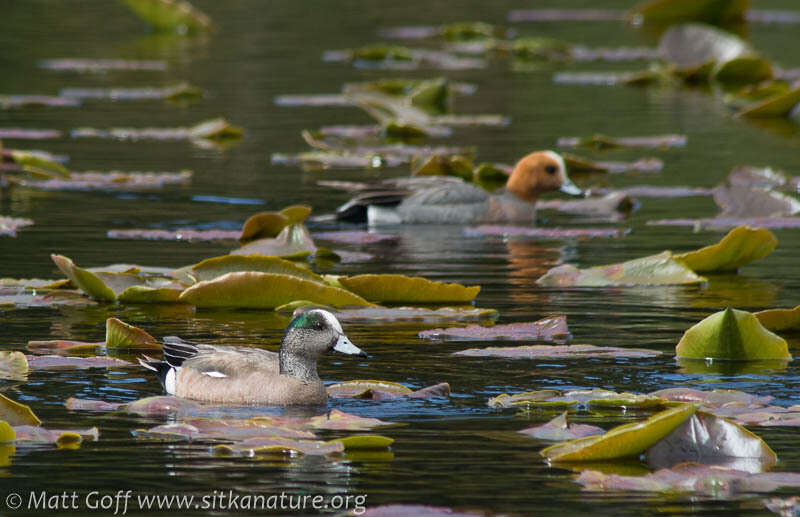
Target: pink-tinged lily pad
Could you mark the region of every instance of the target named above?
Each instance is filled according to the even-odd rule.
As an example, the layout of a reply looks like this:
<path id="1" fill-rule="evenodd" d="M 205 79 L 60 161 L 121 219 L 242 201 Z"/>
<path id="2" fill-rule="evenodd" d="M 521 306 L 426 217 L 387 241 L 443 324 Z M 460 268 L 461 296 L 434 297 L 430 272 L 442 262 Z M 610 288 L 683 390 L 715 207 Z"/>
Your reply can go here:
<path id="1" fill-rule="evenodd" d="M 341 430 L 351 430 L 355 431 L 368 430 L 379 427 L 392 426 L 396 424 L 373 418 L 361 417 L 338 410 L 334 409 L 327 414 L 301 420 L 300 425 L 312 429 Z M 288 422 L 293 422 L 293 420 L 288 420 Z"/>
<path id="2" fill-rule="evenodd" d="M 462 303 L 472 301 L 480 291 L 480 286 L 464 286 L 459 284 L 431 281 L 421 277 L 412 277 L 396 274 L 364 274 L 351 277 L 339 276 L 337 280 L 343 287 L 368 300 L 386 303 Z"/>
<path id="3" fill-rule="evenodd" d="M 699 276 L 680 262 L 674 259 L 671 252 L 665 251 L 660 254 L 631 260 L 626 262 L 604 266 L 598 266 L 582 270 L 568 264 L 553 268 L 535 282 L 539 285 L 553 287 L 598 287 L 644 285 L 692 285 L 704 283 L 708 281 L 703 277 Z"/>
<path id="4" fill-rule="evenodd" d="M 293 95 L 280 95 L 275 97 L 273 101 L 277 106 L 286 107 L 296 107 L 300 106 L 317 107 L 347 107 L 357 105 L 354 101 L 345 95 L 339 94 L 306 94 L 304 95 L 297 94 Z"/>
<path id="5" fill-rule="evenodd" d="M 768 255 L 778 245 L 778 240 L 768 229 L 745 226 L 740 226 L 730 231 L 719 243 L 686 253 L 673 255 L 675 259 L 681 262 L 697 273 L 728 271 L 735 271 L 743 266 Z"/>
<path id="6" fill-rule="evenodd" d="M 656 73 L 649 70 L 637 72 L 560 72 L 553 75 L 553 82 L 557 84 L 569 84 L 603 86 L 632 85 L 638 86 L 651 84 L 660 78 Z M 640 172 L 652 172 L 649 169 Z M 663 161 L 660 166 L 663 168 Z M 571 166 L 569 171 L 572 172 Z"/>
<path id="7" fill-rule="evenodd" d="M 144 61 L 113 59 L 94 59 L 68 58 L 66 59 L 52 59 L 39 61 L 38 66 L 47 70 L 60 71 L 85 72 L 97 73 L 122 70 L 129 71 L 163 71 L 167 69 L 167 63 L 164 61 Z"/>
<path id="8" fill-rule="evenodd" d="M 59 445 L 74 441 L 76 434 L 78 446 L 84 440 L 97 441 L 99 438 L 99 432 L 98 428 L 94 427 L 86 429 L 46 429 L 38 426 L 28 425 L 22 425 L 13 427 L 16 435 L 16 445 L 39 444 L 54 443 Z M 64 448 L 74 448 L 70 446 Z"/>
<path id="9" fill-rule="evenodd" d="M 14 139 L 33 140 L 58 139 L 62 137 L 62 131 L 46 129 L 32 129 L 10 128 L 0 128 L 0 139 L 5 139 L 10 140 Z"/>
<path id="10" fill-rule="evenodd" d="M 558 346 L 540 345 L 513 347 L 494 347 L 479 349 L 469 349 L 453 353 L 453 355 L 476 357 L 498 357 L 512 359 L 566 358 L 586 358 L 590 357 L 619 358 L 647 358 L 659 356 L 661 352 L 653 350 L 643 349 L 586 345 L 562 345 Z"/>
<path id="11" fill-rule="evenodd" d="M 660 172 L 663 168 L 663 161 L 657 158 L 643 158 L 632 162 L 610 161 L 596 161 L 566 153 L 562 155 L 570 173 L 593 172 L 617 174 L 631 172 Z"/>
<path id="12" fill-rule="evenodd" d="M 664 401 L 653 396 L 628 393 L 618 393 L 601 389 L 594 389 L 590 390 L 574 390 L 561 392 L 554 390 L 540 390 L 509 395 L 504 393 L 487 401 L 489 407 L 503 408 L 518 407 L 524 408 L 531 407 L 542 407 L 547 408 L 562 407 L 566 408 L 579 407 L 585 407 L 589 408 L 596 407 L 606 409 L 616 408 L 626 410 L 631 408 L 648 409 L 657 409 L 665 406 Z"/>
<path id="13" fill-rule="evenodd" d="M 135 191 L 159 189 L 167 185 L 182 184 L 188 184 L 192 177 L 192 171 L 184 171 L 177 173 L 138 172 L 123 172 L 116 171 L 107 173 L 97 172 L 71 173 L 69 178 L 54 178 L 41 181 L 31 180 L 20 180 L 20 185 L 41 190 L 58 191 L 89 191 L 96 190 L 119 191 Z"/>
<path id="14" fill-rule="evenodd" d="M 0 393 L 0 421 L 3 421 L 12 426 L 29 425 L 38 426 L 42 423 L 33 412 L 29 406 L 17 402 Z"/>
<path id="15" fill-rule="evenodd" d="M 332 309 L 338 319 L 342 321 L 405 321 L 409 320 L 423 322 L 458 321 L 492 321 L 498 318 L 498 312 L 494 309 L 485 309 L 469 306 L 462 307 L 448 307 L 433 309 L 429 308 L 399 307 L 386 308 L 382 307 L 369 307 L 349 309 Z"/>
<path id="16" fill-rule="evenodd" d="M 92 368 L 109 368 L 128 367 L 133 364 L 124 360 L 106 356 L 84 357 L 79 357 L 55 355 L 46 355 L 42 356 L 36 355 L 28 355 L 26 358 L 31 369 L 77 368 L 77 369 Z"/>
<path id="17" fill-rule="evenodd" d="M 791 360 L 787 341 L 763 327 L 756 316 L 749 312 L 729 308 L 709 316 L 686 331 L 676 347 L 676 357 L 706 360 L 711 359 L 737 361 L 781 359 L 782 360 Z"/>
<path id="18" fill-rule="evenodd" d="M 123 0 L 124 4 L 128 6 L 137 16 L 154 27 L 158 31 L 173 31 L 179 34 L 210 31 L 213 26 L 210 18 L 204 13 L 185 0 Z"/>
<path id="19" fill-rule="evenodd" d="M 65 401 L 65 406 L 68 410 L 79 411 L 111 412 L 116 411 L 126 405 L 125 403 L 121 403 L 109 402 L 100 400 L 82 399 L 71 397 Z"/>
<path id="20" fill-rule="evenodd" d="M 0 95 L 0 109 L 38 107 L 76 107 L 80 105 L 80 101 L 78 99 L 66 97 L 56 97 L 40 95 Z"/>
<path id="21" fill-rule="evenodd" d="M 220 456 L 239 455 L 248 457 L 279 454 L 284 455 L 294 455 L 298 454 L 313 455 L 323 455 L 344 452 L 344 443 L 333 441 L 328 442 L 312 440 L 295 440 L 279 438 L 252 438 L 235 444 L 217 445 L 212 448 L 213 453 Z"/>
<path id="22" fill-rule="evenodd" d="M 222 307 L 275 308 L 295 300 L 306 300 L 325 305 L 340 306 L 366 306 L 370 303 L 357 295 L 339 288 L 322 285 L 318 283 L 293 276 L 274 273 L 248 272 L 233 272 L 211 280 L 200 282 L 186 289 L 180 296 L 181 301 L 200 307 Z"/>
<path id="23" fill-rule="evenodd" d="M 800 329 L 800 304 L 792 309 L 770 309 L 756 312 L 755 315 L 763 326 L 767 329 L 773 332 L 779 331 Z"/>
<path id="24" fill-rule="evenodd" d="M 537 208 L 555 210 L 566 213 L 582 215 L 597 218 L 611 220 L 618 220 L 635 210 L 638 204 L 623 192 L 611 192 L 599 197 L 593 197 L 577 200 L 550 200 L 537 202 Z"/>
<path id="25" fill-rule="evenodd" d="M 612 429 L 601 435 L 589 436 L 570 441 L 557 444 L 543 449 L 540 453 L 549 460 L 555 462 L 590 461 L 617 459 L 637 456 L 647 450 L 668 435 L 678 426 L 695 413 L 696 407 L 690 404 L 684 404 L 659 412 L 644 421 L 622 425 Z"/>
<path id="26" fill-rule="evenodd" d="M 33 220 L 25 218 L 16 218 L 4 216 L 0 216 L 0 236 L 5 236 L 16 237 L 18 230 L 34 224 Z"/>
<path id="27" fill-rule="evenodd" d="M 154 140 L 159 141 L 197 140 L 227 141 L 241 139 L 244 135 L 244 129 L 229 123 L 223 119 L 219 118 L 202 122 L 190 127 L 166 128 L 112 128 L 108 129 L 80 128 L 73 129 L 70 133 L 73 138 L 89 138 L 110 139 L 124 141 Z"/>
<path id="28" fill-rule="evenodd" d="M 616 190 L 617 192 L 621 192 L 631 197 L 644 198 L 670 198 L 700 196 L 711 196 L 713 192 L 711 189 L 688 187 L 666 187 L 642 185 L 638 186 L 628 187 Z M 599 194 L 609 193 L 611 189 L 599 188 L 592 190 Z"/>
<path id="29" fill-rule="evenodd" d="M 248 242 L 241 247 L 230 252 L 231 254 L 240 255 L 259 255 L 285 257 L 298 257 L 307 255 L 316 252 L 317 248 L 306 227 L 301 224 L 290 224 L 282 229 L 276 237 L 272 238 L 261 238 L 254 240 Z"/>
<path id="30" fill-rule="evenodd" d="M 714 188 L 714 199 L 721 210 L 719 217 L 766 217 L 789 216 L 800 213 L 800 201 L 783 193 L 755 187 L 735 185 L 723 185 Z"/>
<path id="31" fill-rule="evenodd" d="M 63 354 L 66 352 L 85 351 L 93 351 L 103 346 L 104 342 L 87 342 L 56 339 L 58 340 L 34 340 L 28 341 L 26 348 L 30 351 L 35 352 L 40 355 L 43 354 Z"/>
<path id="32" fill-rule="evenodd" d="M 567 413 L 566 411 L 557 417 L 540 426 L 532 427 L 517 431 L 520 433 L 535 438 L 543 440 L 558 441 L 572 440 L 592 435 L 603 434 L 605 430 L 597 426 L 582 424 L 567 424 Z"/>
<path id="33" fill-rule="evenodd" d="M 311 432 L 293 428 L 277 426 L 257 418 L 247 419 L 234 419 L 226 420 L 207 418 L 193 418 L 181 422 L 161 425 L 148 429 L 138 429 L 133 431 L 134 436 L 145 439 L 174 440 L 242 440 L 259 437 L 275 437 L 295 439 L 314 439 L 315 435 Z"/>
<path id="34" fill-rule="evenodd" d="M 167 100 L 181 102 L 201 99 L 204 95 L 203 90 L 185 83 L 179 83 L 174 85 L 160 88 L 154 87 L 128 88 L 62 88 L 59 93 L 62 98 L 79 99 L 93 99 L 117 101 L 146 100 Z"/>
<path id="35" fill-rule="evenodd" d="M 648 450 L 646 456 L 648 465 L 653 468 L 670 468 L 682 462 L 694 462 L 706 465 L 718 465 L 754 473 L 769 470 L 777 461 L 777 456 L 762 439 L 739 425 L 726 419 L 717 417 L 711 414 L 698 411 L 666 437 Z"/>
<path id="36" fill-rule="evenodd" d="M 788 186 L 791 180 L 784 172 L 767 167 L 744 166 L 735 167 L 730 173 L 727 180 L 730 185 L 739 185 L 756 187 L 768 189 L 778 189 Z"/>
<path id="37" fill-rule="evenodd" d="M 557 147 L 573 148 L 584 147 L 600 150 L 628 148 L 668 148 L 685 147 L 689 137 L 682 135 L 664 135 L 648 137 L 611 137 L 604 135 L 595 135 L 591 137 L 567 137 L 557 139 Z"/>
<path id="38" fill-rule="evenodd" d="M 203 409 L 203 405 L 195 401 L 172 396 L 153 396 L 137 400 L 128 404 L 124 405 L 124 409 L 127 413 L 142 415 L 188 414 L 192 412 L 197 412 Z"/>
<path id="39" fill-rule="evenodd" d="M 186 241 L 190 242 L 205 241 L 235 241 L 241 233 L 237 231 L 215 230 L 205 230 L 181 229 L 172 231 L 156 229 L 115 229 L 107 231 L 107 237 L 111 239 L 156 240 Z"/>
<path id="40" fill-rule="evenodd" d="M 388 70 L 413 70 L 421 68 L 431 68 L 443 70 L 465 70 L 486 68 L 486 60 L 475 58 L 466 58 L 446 51 L 423 49 L 413 49 L 405 47 L 377 45 L 349 50 L 329 51 L 323 52 L 323 61 L 328 62 L 349 62 L 360 68 Z"/>
<path id="41" fill-rule="evenodd" d="M 578 229 L 543 228 L 534 228 L 517 226 L 485 225 L 481 225 L 473 228 L 465 228 L 463 231 L 465 235 L 472 236 L 496 236 L 519 237 L 528 237 L 543 240 L 577 239 L 592 238 L 619 238 L 629 233 L 629 229 L 606 228 Z"/>
<path id="42" fill-rule="evenodd" d="M 735 390 L 719 390 L 705 391 L 688 388 L 670 388 L 653 392 L 648 395 L 669 401 L 682 402 L 689 402 L 697 404 L 701 404 L 703 409 L 707 410 L 715 408 L 730 407 L 764 406 L 773 400 L 773 396 L 762 396 L 754 395 Z"/>
<path id="43" fill-rule="evenodd" d="M 800 496 L 793 496 L 784 498 L 778 497 L 762 500 L 762 502 L 768 510 L 783 517 L 785 516 L 790 517 L 800 514 Z"/>
<path id="44" fill-rule="evenodd" d="M 387 504 L 389 505 L 374 506 L 361 511 L 348 513 L 348 515 L 357 515 L 361 517 L 404 517 L 408 516 L 421 517 L 486 517 L 490 514 L 482 511 L 465 511 L 457 510 L 447 507 L 432 506 L 412 504 Z"/>
<path id="45" fill-rule="evenodd" d="M 615 491 L 674 492 L 684 492 L 695 493 L 717 498 L 724 496 L 728 498 L 753 492 L 770 492 L 783 487 L 800 488 L 800 474 L 787 472 L 751 473 L 744 471 L 722 467 L 701 465 L 694 463 L 683 463 L 671 469 L 664 469 L 642 476 L 627 476 L 615 474 L 607 474 L 594 470 L 584 470 L 576 479 L 586 490 L 608 492 Z"/>
<path id="46" fill-rule="evenodd" d="M 748 226 L 771 229 L 792 228 L 800 228 L 800 217 L 718 217 L 714 218 L 692 219 L 667 219 L 647 221 L 646 225 L 657 226 L 682 226 L 691 227 L 700 230 L 706 229 L 713 230 L 722 230 L 740 226 Z"/>
<path id="47" fill-rule="evenodd" d="M 353 380 L 327 386 L 328 395 L 335 398 L 354 398 L 374 400 L 382 400 L 403 397 L 425 399 L 433 397 L 448 397 L 450 393 L 450 387 L 448 383 L 440 383 L 414 391 L 400 384 L 387 381 L 361 380 Z"/>
<path id="48" fill-rule="evenodd" d="M 28 374 L 29 368 L 25 355 L 21 352 L 17 351 L 0 351 L 0 378 L 5 379 L 20 380 L 24 380 Z"/>
<path id="49" fill-rule="evenodd" d="M 425 330 L 418 333 L 419 337 L 425 339 L 448 340 L 489 340 L 493 339 L 514 340 L 546 340 L 565 341 L 571 338 L 566 321 L 566 316 L 551 316 L 532 322 L 497 325 L 489 327 L 477 325 L 472 325 L 465 327 L 456 327 Z M 457 354 L 471 355 L 461 352 Z"/>
<path id="50" fill-rule="evenodd" d="M 324 232 L 314 233 L 313 237 L 317 239 L 343 244 L 352 244 L 365 245 L 390 242 L 395 242 L 400 239 L 398 235 L 388 234 L 382 234 L 365 231 L 332 231 L 330 232 Z"/>

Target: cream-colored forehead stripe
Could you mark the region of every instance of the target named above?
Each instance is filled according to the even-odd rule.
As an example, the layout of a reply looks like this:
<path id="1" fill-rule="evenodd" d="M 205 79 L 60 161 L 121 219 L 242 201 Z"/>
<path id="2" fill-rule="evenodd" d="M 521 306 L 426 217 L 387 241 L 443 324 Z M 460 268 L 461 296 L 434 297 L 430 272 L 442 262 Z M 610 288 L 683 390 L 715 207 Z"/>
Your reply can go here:
<path id="1" fill-rule="evenodd" d="M 330 326 L 340 334 L 344 334 L 343 329 L 340 323 L 333 314 L 326 310 L 318 309 L 317 311 L 322 314 L 325 319 Z"/>
<path id="2" fill-rule="evenodd" d="M 543 152 L 546 154 L 558 163 L 560 167 L 562 173 L 566 176 L 566 165 L 564 160 L 562 156 L 555 152 L 550 150 L 548 150 Z"/>

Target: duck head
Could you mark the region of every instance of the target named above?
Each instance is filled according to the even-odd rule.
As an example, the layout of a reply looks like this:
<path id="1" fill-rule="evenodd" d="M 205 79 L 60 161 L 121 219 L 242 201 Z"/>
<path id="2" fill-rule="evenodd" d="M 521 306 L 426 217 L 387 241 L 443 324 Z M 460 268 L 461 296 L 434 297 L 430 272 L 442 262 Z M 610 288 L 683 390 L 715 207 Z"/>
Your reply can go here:
<path id="1" fill-rule="evenodd" d="M 506 184 L 506 189 L 524 201 L 535 202 L 541 193 L 559 190 L 565 193 L 576 196 L 582 196 L 583 192 L 568 178 L 564 161 L 560 155 L 552 151 L 538 151 L 527 155 L 517 162 Z"/>
<path id="2" fill-rule="evenodd" d="M 328 311 L 316 308 L 297 312 L 286 330 L 280 347 L 281 368 L 284 369 L 284 363 L 306 362 L 315 363 L 318 358 L 327 353 L 334 352 L 365 357 L 369 356 L 349 341 L 336 317 Z"/>

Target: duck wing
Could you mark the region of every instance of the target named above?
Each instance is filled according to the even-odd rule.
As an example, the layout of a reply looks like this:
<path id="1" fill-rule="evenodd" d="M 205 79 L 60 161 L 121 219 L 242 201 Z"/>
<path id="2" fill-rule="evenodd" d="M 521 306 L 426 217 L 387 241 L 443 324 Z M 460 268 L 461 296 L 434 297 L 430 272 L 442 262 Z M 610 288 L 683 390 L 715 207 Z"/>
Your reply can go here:
<path id="1" fill-rule="evenodd" d="M 463 224 L 473 223 L 484 219 L 489 211 L 490 201 L 490 194 L 482 188 L 459 180 L 441 184 L 417 191 L 405 199 L 396 209 L 404 223 L 420 223 Z"/>

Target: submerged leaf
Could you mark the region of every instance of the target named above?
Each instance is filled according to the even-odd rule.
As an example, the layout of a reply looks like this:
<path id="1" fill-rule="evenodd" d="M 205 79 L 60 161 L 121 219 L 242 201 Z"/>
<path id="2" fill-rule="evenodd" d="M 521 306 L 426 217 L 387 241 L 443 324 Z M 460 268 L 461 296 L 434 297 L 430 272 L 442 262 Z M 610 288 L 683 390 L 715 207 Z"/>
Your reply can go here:
<path id="1" fill-rule="evenodd" d="M 26 425 L 32 425 L 37 426 L 41 424 L 40 420 L 33 412 L 29 406 L 15 402 L 4 395 L 0 392 L 0 421 L 4 421 L 11 426 Z"/>
<path id="2" fill-rule="evenodd" d="M 792 309 L 772 309 L 756 312 L 755 315 L 763 326 L 767 329 L 774 332 L 779 331 L 800 329 L 800 305 Z"/>
<path id="3" fill-rule="evenodd" d="M 467 327 L 440 328 L 422 331 L 418 333 L 419 337 L 425 339 L 472 340 L 487 340 L 492 339 L 515 340 L 568 340 L 571 336 L 566 325 L 566 316 L 560 315 L 543 318 L 534 322 L 499 325 L 488 327 L 477 325 L 471 325 Z"/>
<path id="4" fill-rule="evenodd" d="M 535 282 L 539 285 L 553 287 L 597 287 L 643 285 L 668 285 L 699 284 L 707 281 L 704 277 L 699 276 L 680 262 L 674 259 L 670 252 L 666 251 L 660 254 L 631 260 L 623 263 L 594 267 L 582 270 L 567 264 L 553 268 Z"/>
<path id="5" fill-rule="evenodd" d="M 548 447 L 540 452 L 550 461 L 558 462 L 579 461 L 594 461 L 625 458 L 641 454 L 668 435 L 696 411 L 696 407 L 691 404 L 682 404 L 677 407 L 660 412 L 652 416 L 645 421 L 622 425 L 612 429 L 601 435 L 586 437 Z"/>
<path id="6" fill-rule="evenodd" d="M 480 286 L 464 286 L 459 284 L 431 281 L 421 277 L 412 277 L 396 274 L 365 274 L 352 277 L 339 277 L 338 281 L 347 289 L 368 300 L 386 303 L 460 303 L 472 301 L 477 295 L 480 290 Z"/>
<path id="7" fill-rule="evenodd" d="M 200 307 L 232 307 L 273 309 L 295 300 L 308 300 L 316 303 L 338 307 L 343 306 L 366 306 L 370 303 L 357 295 L 338 288 L 326 286 L 315 282 L 284 274 L 253 272 L 232 272 L 208 281 L 202 281 L 187 289 L 180 296 L 181 301 Z"/>
<path id="8" fill-rule="evenodd" d="M 749 312 L 728 308 L 704 319 L 686 331 L 676 347 L 676 355 L 680 358 L 731 360 L 737 361 L 780 359 L 791 360 L 786 341 L 764 328 L 756 317 Z"/>
<path id="9" fill-rule="evenodd" d="M 602 428 L 596 426 L 581 424 L 567 424 L 567 413 L 566 411 L 557 417 L 540 426 L 532 427 L 517 431 L 520 433 L 535 438 L 544 440 L 557 441 L 573 440 L 579 438 L 593 435 L 602 434 L 605 432 Z"/>
<path id="10" fill-rule="evenodd" d="M 208 16 L 194 7 L 187 0 L 122 0 L 138 17 L 154 26 L 158 31 L 197 32 L 210 30 L 212 26 L 211 21 Z"/>
<path id="11" fill-rule="evenodd" d="M 681 262 L 694 271 L 698 273 L 726 271 L 734 271 L 749 263 L 762 258 L 769 254 L 778 244 L 777 238 L 768 230 L 763 228 L 754 228 L 747 226 L 740 226 L 730 231 L 719 243 L 690 252 L 673 255 L 674 259 Z"/>

